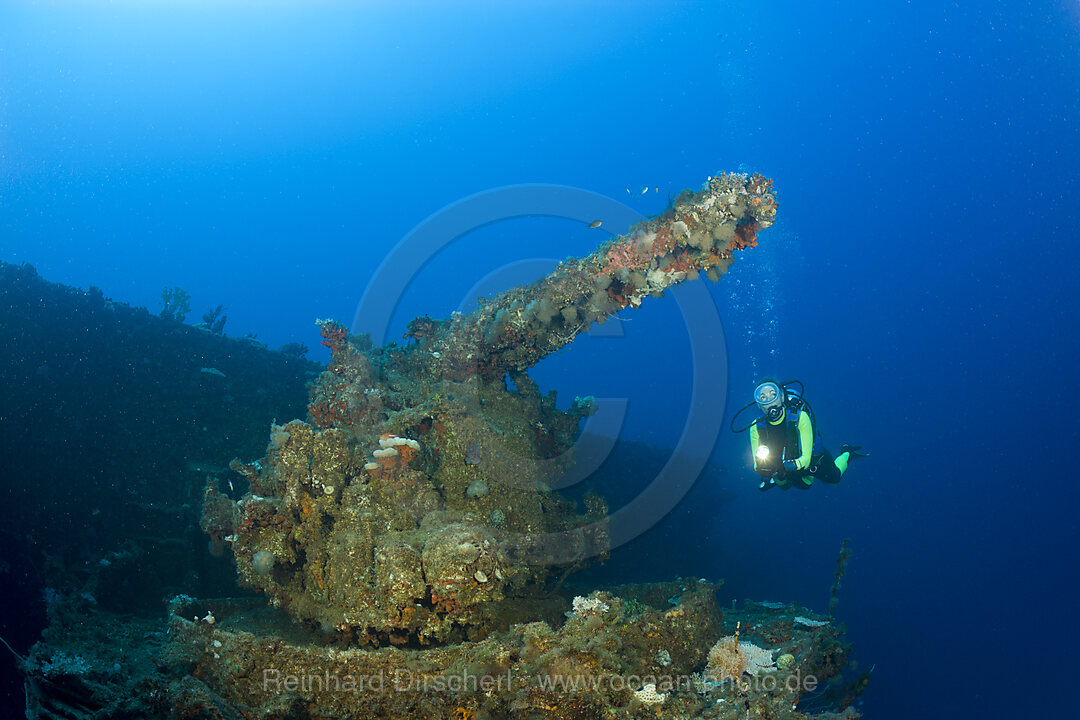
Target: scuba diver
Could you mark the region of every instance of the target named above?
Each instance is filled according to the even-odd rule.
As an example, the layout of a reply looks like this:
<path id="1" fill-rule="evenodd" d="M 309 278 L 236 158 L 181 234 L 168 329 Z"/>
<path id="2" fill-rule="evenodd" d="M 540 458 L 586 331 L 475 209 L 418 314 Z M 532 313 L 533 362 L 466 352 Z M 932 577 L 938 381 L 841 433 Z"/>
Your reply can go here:
<path id="1" fill-rule="evenodd" d="M 755 471 L 763 478 L 758 489 L 765 491 L 774 487 L 808 489 L 815 478 L 826 484 L 838 484 L 852 459 L 869 455 L 860 451 L 861 447 L 844 444 L 835 458 L 823 445 L 811 405 L 803 398 L 804 390 L 802 382 L 797 380 L 780 383 L 770 377 L 759 382 L 754 391 L 753 400 L 737 412 L 731 423 L 732 432 L 738 433 L 749 430 Z M 741 413 L 755 405 L 762 415 L 749 425 L 735 430 L 735 422 Z"/>

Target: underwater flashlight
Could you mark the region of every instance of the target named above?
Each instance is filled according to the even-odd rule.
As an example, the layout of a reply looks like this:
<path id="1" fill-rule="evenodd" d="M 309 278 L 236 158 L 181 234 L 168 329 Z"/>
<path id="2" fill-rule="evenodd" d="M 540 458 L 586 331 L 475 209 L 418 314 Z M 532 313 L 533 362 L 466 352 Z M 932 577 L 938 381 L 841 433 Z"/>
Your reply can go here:
<path id="1" fill-rule="evenodd" d="M 756 453 L 756 457 L 760 460 L 766 460 L 770 453 L 768 446 L 760 445 L 757 449 Z"/>

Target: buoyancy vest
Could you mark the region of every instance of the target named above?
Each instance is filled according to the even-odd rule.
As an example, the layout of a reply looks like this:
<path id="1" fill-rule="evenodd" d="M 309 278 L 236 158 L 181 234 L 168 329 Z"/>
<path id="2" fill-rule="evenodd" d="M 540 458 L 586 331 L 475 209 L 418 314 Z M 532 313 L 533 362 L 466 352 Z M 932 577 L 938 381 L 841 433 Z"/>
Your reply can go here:
<path id="1" fill-rule="evenodd" d="M 758 446 L 764 445 L 769 448 L 769 456 L 764 460 L 758 459 L 758 468 L 773 471 L 781 471 L 784 459 L 796 459 L 802 454 L 798 424 L 799 412 L 793 413 L 788 412 L 782 422 L 774 425 L 769 423 L 765 418 L 760 419 L 756 425 Z"/>

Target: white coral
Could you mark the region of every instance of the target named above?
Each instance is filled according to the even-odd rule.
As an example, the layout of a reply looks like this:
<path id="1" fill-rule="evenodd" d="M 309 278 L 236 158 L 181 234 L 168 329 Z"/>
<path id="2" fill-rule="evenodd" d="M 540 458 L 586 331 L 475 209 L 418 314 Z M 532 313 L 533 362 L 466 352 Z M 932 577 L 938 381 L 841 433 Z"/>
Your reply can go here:
<path id="1" fill-rule="evenodd" d="M 601 613 L 605 612 L 610 608 L 607 604 L 598 598 L 587 598 L 580 596 L 576 596 L 573 600 L 573 605 L 572 614 L 577 615 L 586 612 L 594 612 Z"/>
<path id="2" fill-rule="evenodd" d="M 647 705 L 662 704 L 669 696 L 665 693 L 659 693 L 657 692 L 655 683 L 646 683 L 641 689 L 633 693 L 635 698 L 643 704 Z"/>
<path id="3" fill-rule="evenodd" d="M 390 449 L 405 445 L 414 450 L 419 450 L 420 446 L 418 442 L 412 439 L 392 435 L 388 437 L 383 437 L 379 439 L 380 450 Z M 378 456 L 378 450 L 375 455 Z"/>
<path id="4" fill-rule="evenodd" d="M 773 650 L 764 649 L 746 641 L 741 641 L 739 644 L 739 650 L 745 661 L 746 665 L 744 671 L 751 676 L 758 676 L 761 671 L 776 670 L 775 662 L 773 658 Z"/>

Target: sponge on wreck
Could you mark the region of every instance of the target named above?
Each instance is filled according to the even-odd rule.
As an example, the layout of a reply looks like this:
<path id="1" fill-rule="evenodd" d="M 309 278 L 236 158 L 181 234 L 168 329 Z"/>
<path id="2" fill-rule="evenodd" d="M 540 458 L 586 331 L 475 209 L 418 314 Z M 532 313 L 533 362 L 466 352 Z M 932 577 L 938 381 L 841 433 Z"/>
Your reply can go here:
<path id="1" fill-rule="evenodd" d="M 758 676 L 761 672 L 776 669 L 772 650 L 765 649 L 746 641 L 738 641 L 736 635 L 722 637 L 709 651 L 706 672 L 707 677 L 714 682 L 722 682 L 728 680 L 738 680 L 744 673 L 753 676 Z"/>

